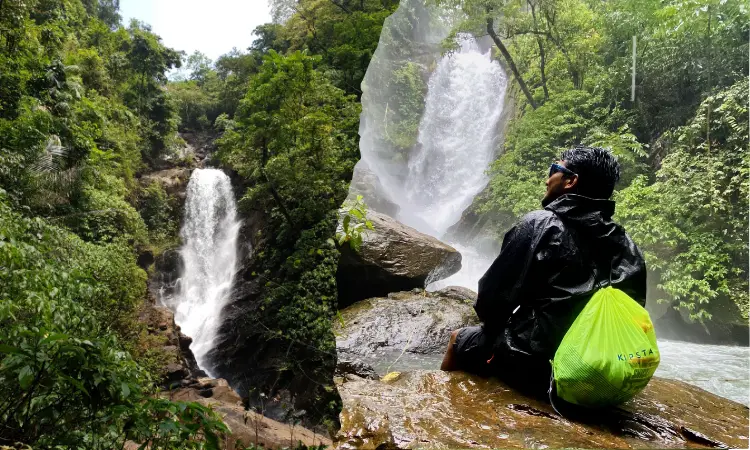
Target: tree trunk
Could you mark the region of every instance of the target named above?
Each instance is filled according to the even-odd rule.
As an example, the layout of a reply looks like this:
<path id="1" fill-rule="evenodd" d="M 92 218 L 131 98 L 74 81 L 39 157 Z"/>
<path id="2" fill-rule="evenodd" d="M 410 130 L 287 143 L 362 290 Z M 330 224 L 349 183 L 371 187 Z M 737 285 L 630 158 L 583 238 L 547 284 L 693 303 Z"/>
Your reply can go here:
<path id="1" fill-rule="evenodd" d="M 545 102 L 549 99 L 549 94 L 547 86 L 546 71 L 545 73 L 546 56 L 543 42 L 538 30 L 537 18 L 535 12 L 535 6 L 531 1 L 527 1 L 528 4 L 531 10 L 536 38 L 539 49 L 540 57 L 540 68 L 541 80 L 544 94 L 544 98 Z"/>
<path id="2" fill-rule="evenodd" d="M 511 56 L 494 29 L 493 19 L 489 18 L 487 20 L 487 31 L 500 51 L 503 55 L 521 88 L 529 103 L 534 110 L 538 107 L 532 96 L 526 84 L 522 78 Z"/>

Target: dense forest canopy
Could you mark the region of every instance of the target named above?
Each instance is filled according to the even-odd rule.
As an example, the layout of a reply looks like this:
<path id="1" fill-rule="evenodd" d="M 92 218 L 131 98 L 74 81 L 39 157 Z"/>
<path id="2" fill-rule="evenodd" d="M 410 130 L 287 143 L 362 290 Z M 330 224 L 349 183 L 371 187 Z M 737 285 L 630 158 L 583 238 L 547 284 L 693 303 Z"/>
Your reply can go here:
<path id="1" fill-rule="evenodd" d="M 258 323 L 268 325 L 260 335 L 264 341 L 280 343 L 287 355 L 277 381 L 257 387 L 262 392 L 303 379 L 314 400 L 305 406 L 317 422 L 334 424 L 340 407 L 330 379 L 336 351 L 330 324 L 336 313 L 336 224 L 359 153 L 357 132 L 364 76 L 381 35 L 382 22 L 400 6 L 396 0 L 272 0 L 274 22 L 257 27 L 251 48 L 235 49 L 213 61 L 198 52 L 188 56 L 164 46 L 148 25 L 135 21 L 122 25 L 117 1 L 105 0 L 0 0 L 0 406 L 0 444 L 21 442 L 40 447 L 115 448 L 128 439 L 162 448 L 208 448 L 224 427 L 211 412 L 195 404 L 181 404 L 152 399 L 166 357 L 155 351 L 136 315 L 146 296 L 146 272 L 136 264 L 138 255 L 178 246 L 179 208 L 159 184 L 140 185 L 135 178 L 167 160 L 179 163 L 177 131 L 206 133 L 218 138 L 217 163 L 237 176 L 242 215 L 264 218 L 252 276 L 263 280 L 263 306 L 247 325 L 247 333 L 258 333 Z M 445 45 L 450 50 L 461 31 L 492 38 L 496 57 L 508 71 L 516 112 L 490 171 L 491 181 L 471 209 L 492 219 L 498 239 L 516 219 L 539 205 L 546 169 L 564 148 L 580 143 L 611 148 L 626 168 L 617 192 L 617 216 L 644 251 L 655 281 L 650 294 L 700 320 L 748 313 L 748 59 L 748 7 L 742 0 L 522 0 L 441 0 L 433 3 L 460 9 L 465 15 Z M 400 99 L 389 144 L 403 159 L 414 145 L 426 87 L 418 66 L 404 62 L 385 83 L 392 83 Z M 636 99 L 630 101 L 632 36 L 637 38 Z M 182 67 L 176 80 L 167 81 L 167 71 Z M 417 0 L 403 2 L 412 9 L 424 6 Z"/>

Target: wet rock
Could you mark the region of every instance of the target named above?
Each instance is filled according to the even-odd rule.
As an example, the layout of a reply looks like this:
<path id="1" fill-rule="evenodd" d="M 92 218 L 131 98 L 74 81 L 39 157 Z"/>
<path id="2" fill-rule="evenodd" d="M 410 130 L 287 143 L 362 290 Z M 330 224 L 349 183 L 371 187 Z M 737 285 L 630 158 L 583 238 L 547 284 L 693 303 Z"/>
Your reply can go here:
<path id="1" fill-rule="evenodd" d="M 166 250 L 154 258 L 153 274 L 149 278 L 148 284 L 149 290 L 154 297 L 161 300 L 171 298 L 174 294 L 182 267 L 182 259 L 178 249 L 174 248 Z"/>
<path id="2" fill-rule="evenodd" d="M 145 270 L 152 264 L 154 263 L 154 256 L 152 251 L 146 250 L 139 254 L 136 262 L 138 266 Z"/>
<path id="3" fill-rule="evenodd" d="M 671 306 L 658 305 L 655 300 L 647 304 L 654 320 L 654 325 L 659 337 L 664 339 L 679 340 L 703 344 L 748 346 L 750 342 L 750 333 L 748 321 L 743 318 L 736 304 L 730 298 L 720 298 L 706 308 L 712 315 L 712 319 L 703 323 L 691 320 L 688 313 L 683 310 L 678 311 Z M 651 312 L 660 308 L 664 311 Z"/>
<path id="4" fill-rule="evenodd" d="M 423 287 L 428 283 L 445 278 L 459 271 L 461 267 L 461 256 L 458 251 L 434 238 L 402 224 L 386 215 L 371 211 L 366 216 L 373 223 L 374 230 L 366 232 L 363 237 L 363 241 L 359 254 L 346 245 L 342 247 L 337 274 L 339 308 L 347 306 L 359 300 L 386 295 L 391 292 L 403 291 Z"/>
<path id="5" fill-rule="evenodd" d="M 477 297 L 477 293 L 467 288 L 459 286 L 449 286 L 435 292 L 433 295 L 437 295 L 441 297 L 448 298 L 465 301 L 466 302 L 475 302 Z"/>
<path id="6" fill-rule="evenodd" d="M 253 445 L 257 447 L 272 448 L 296 447 L 298 441 L 308 446 L 324 445 L 331 446 L 333 442 L 327 437 L 302 427 L 282 423 L 245 409 L 242 405 L 242 398 L 230 388 L 225 379 L 197 378 L 190 385 L 163 393 L 162 397 L 177 401 L 194 401 L 210 407 L 221 416 L 232 432 L 223 438 L 223 442 L 227 444 L 227 448 L 234 448 L 236 443 L 240 443 L 243 448 Z"/>
<path id="7" fill-rule="evenodd" d="M 164 378 L 161 383 L 166 386 L 171 386 L 182 383 L 182 380 L 194 377 L 206 376 L 205 372 L 200 370 L 192 352 L 189 348 L 190 338 L 181 333 L 179 327 L 175 324 L 173 312 L 165 306 L 152 303 L 144 303 L 139 314 L 139 321 L 145 323 L 149 334 L 155 338 L 148 344 L 157 347 L 160 353 Z"/>
<path id="8" fill-rule="evenodd" d="M 337 448 L 345 449 L 354 448 L 515 448 L 682 448 L 689 447 L 748 448 L 747 427 L 749 412 L 747 407 L 682 382 L 655 378 L 639 396 L 618 408 L 592 413 L 589 417 L 565 418 L 556 413 L 548 403 L 518 394 L 496 379 L 485 379 L 460 372 L 421 371 L 401 374 L 398 379 L 387 383 L 364 379 L 343 382 L 338 388 L 344 402 L 344 408 L 341 415 L 342 428 L 337 436 Z"/>
<path id="9" fill-rule="evenodd" d="M 358 377 L 371 379 L 375 380 L 379 379 L 379 376 L 371 366 L 360 361 L 343 358 L 339 358 L 336 369 L 335 376 L 344 377 L 348 375 L 355 375 Z"/>
<path id="10" fill-rule="evenodd" d="M 189 370 L 183 364 L 175 363 L 169 363 L 165 369 L 166 373 L 167 383 L 177 382 L 190 376 Z"/>
<path id="11" fill-rule="evenodd" d="M 371 356 L 395 351 L 422 354 L 442 354 L 446 347 L 451 331 L 462 327 L 477 324 L 478 320 L 473 309 L 473 291 L 461 288 L 447 288 L 442 291 L 431 293 L 425 291 L 392 293 L 387 298 L 375 298 L 361 301 L 344 309 L 341 313 L 343 324 L 336 322 L 333 330 L 337 337 L 337 349 L 340 355 Z"/>
<path id="12" fill-rule="evenodd" d="M 154 261 L 155 265 L 154 269 L 157 272 L 174 277 L 178 276 L 182 263 L 179 249 L 173 248 L 165 251 L 156 257 Z"/>
<path id="13" fill-rule="evenodd" d="M 385 214 L 389 216 L 394 216 L 398 213 L 400 208 L 395 202 L 391 201 L 385 193 L 378 176 L 370 170 L 365 160 L 360 159 L 354 169 L 348 197 L 347 200 L 355 200 L 358 195 L 362 195 L 364 201 L 367 206 L 369 211 L 374 211 Z"/>

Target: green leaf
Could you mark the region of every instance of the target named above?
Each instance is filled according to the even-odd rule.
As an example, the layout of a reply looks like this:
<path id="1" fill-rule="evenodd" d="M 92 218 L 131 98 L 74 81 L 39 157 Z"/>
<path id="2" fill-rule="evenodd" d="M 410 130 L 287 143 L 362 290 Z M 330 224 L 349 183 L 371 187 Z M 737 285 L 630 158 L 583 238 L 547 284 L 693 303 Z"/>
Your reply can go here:
<path id="1" fill-rule="evenodd" d="M 121 382 L 121 393 L 123 398 L 127 398 L 130 394 L 130 389 L 127 383 L 123 382 L 122 384 Z"/>
<path id="2" fill-rule="evenodd" d="M 349 230 L 349 225 L 351 220 L 351 216 L 350 215 L 346 215 L 343 220 L 342 226 L 345 233 Z"/>
<path id="3" fill-rule="evenodd" d="M 20 351 L 17 347 L 13 347 L 5 344 L 0 344 L 0 353 L 5 353 L 9 354 L 14 353 L 20 353 Z"/>
<path id="4" fill-rule="evenodd" d="M 18 378 L 21 389 L 26 390 L 30 387 L 34 377 L 33 371 L 29 365 L 23 367 L 19 373 Z"/>

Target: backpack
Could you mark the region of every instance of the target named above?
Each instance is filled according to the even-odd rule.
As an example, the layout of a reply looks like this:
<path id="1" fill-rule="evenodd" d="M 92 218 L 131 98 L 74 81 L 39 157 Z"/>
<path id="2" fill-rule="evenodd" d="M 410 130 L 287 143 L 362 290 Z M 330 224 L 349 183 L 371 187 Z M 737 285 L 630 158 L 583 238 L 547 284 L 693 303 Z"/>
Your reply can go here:
<path id="1" fill-rule="evenodd" d="M 572 404 L 594 408 L 612 406 L 628 401 L 643 390 L 652 377 L 660 362 L 660 356 L 652 323 L 646 310 L 622 290 L 608 286 L 597 290 L 577 317 L 563 338 L 552 360 L 552 377 L 549 395 L 552 401 L 552 391 L 556 390 L 557 397 Z"/>

